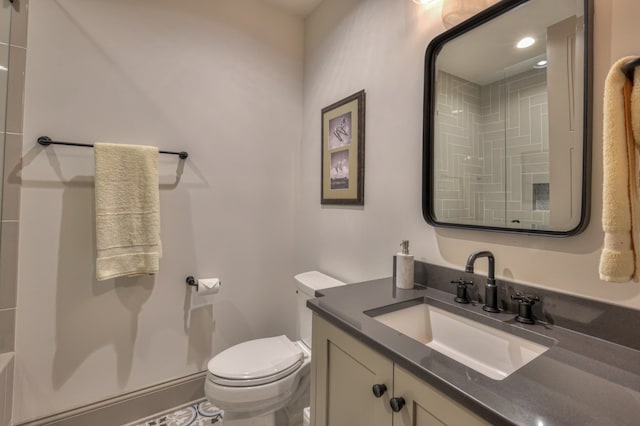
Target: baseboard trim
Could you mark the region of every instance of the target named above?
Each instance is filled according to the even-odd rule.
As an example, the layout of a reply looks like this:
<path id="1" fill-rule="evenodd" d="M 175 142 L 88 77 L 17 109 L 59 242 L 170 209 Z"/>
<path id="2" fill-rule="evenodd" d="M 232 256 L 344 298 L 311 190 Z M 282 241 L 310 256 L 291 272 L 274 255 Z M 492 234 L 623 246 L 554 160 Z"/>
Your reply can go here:
<path id="1" fill-rule="evenodd" d="M 204 397 L 204 382 L 207 372 L 201 372 L 107 399 L 80 407 L 15 425 L 16 426 L 84 426 L 88 425 L 97 426 L 106 426 L 123 425 L 187 403 Z"/>

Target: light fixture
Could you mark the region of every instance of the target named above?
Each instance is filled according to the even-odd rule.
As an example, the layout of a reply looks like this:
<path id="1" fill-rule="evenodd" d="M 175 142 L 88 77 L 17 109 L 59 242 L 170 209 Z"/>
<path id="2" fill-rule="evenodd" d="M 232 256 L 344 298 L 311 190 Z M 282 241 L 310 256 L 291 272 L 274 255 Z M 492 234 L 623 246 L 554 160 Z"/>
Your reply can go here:
<path id="1" fill-rule="evenodd" d="M 444 0 L 443 2 L 441 18 L 446 28 L 450 28 L 467 19 L 481 11 L 491 4 L 496 2 L 492 0 Z"/>
<path id="2" fill-rule="evenodd" d="M 516 45 L 517 48 L 522 49 L 527 48 L 533 45 L 537 41 L 532 37 L 529 36 L 522 38 Z"/>
<path id="3" fill-rule="evenodd" d="M 538 69 L 546 68 L 548 61 L 545 59 L 544 59 L 537 62 L 533 65 L 533 68 Z"/>

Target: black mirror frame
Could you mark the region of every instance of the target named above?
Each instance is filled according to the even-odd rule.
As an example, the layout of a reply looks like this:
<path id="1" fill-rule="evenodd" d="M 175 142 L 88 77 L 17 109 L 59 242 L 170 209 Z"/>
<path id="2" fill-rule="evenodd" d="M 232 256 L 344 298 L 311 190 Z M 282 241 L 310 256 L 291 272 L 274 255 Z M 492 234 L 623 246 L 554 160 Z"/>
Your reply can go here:
<path id="1" fill-rule="evenodd" d="M 583 0 L 584 8 L 585 37 L 584 66 L 584 79 L 583 144 L 581 217 L 577 226 L 567 231 L 538 230 L 534 229 L 516 229 L 512 228 L 440 222 L 435 218 L 433 201 L 434 191 L 434 180 L 432 171 L 434 131 L 436 57 L 445 43 L 531 0 L 502 0 L 474 16 L 439 35 L 432 40 L 427 48 L 425 58 L 425 68 L 423 116 L 423 162 L 422 187 L 423 198 L 422 203 L 423 215 L 427 223 L 435 227 L 480 230 L 497 232 L 558 237 L 566 237 L 576 235 L 585 230 L 589 222 L 591 198 L 591 166 L 592 162 L 591 149 L 592 132 L 591 125 L 592 110 L 593 28 L 593 0 Z"/>

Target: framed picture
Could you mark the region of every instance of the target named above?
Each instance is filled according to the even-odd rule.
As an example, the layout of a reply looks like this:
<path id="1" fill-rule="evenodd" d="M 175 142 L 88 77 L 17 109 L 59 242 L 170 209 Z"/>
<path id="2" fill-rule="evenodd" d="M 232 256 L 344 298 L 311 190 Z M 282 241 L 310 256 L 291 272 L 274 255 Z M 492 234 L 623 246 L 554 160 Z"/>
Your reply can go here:
<path id="1" fill-rule="evenodd" d="M 364 150 L 365 128 L 365 92 L 363 90 L 322 109 L 321 166 L 321 204 L 364 205 Z"/>

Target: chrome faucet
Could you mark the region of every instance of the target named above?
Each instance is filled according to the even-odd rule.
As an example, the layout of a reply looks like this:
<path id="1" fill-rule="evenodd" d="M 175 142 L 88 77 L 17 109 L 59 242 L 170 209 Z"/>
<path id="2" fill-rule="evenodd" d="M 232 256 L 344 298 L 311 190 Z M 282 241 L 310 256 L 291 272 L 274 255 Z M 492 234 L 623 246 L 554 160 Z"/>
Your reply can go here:
<path id="1" fill-rule="evenodd" d="M 474 273 L 474 263 L 478 258 L 487 257 L 488 261 L 488 266 L 487 283 L 485 289 L 485 305 L 483 306 L 483 310 L 494 313 L 500 312 L 497 303 L 497 288 L 495 278 L 495 260 L 493 254 L 489 251 L 479 251 L 471 254 L 468 258 L 465 269 L 465 272 Z"/>

